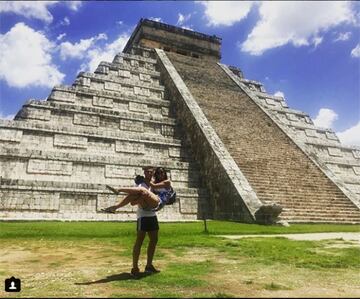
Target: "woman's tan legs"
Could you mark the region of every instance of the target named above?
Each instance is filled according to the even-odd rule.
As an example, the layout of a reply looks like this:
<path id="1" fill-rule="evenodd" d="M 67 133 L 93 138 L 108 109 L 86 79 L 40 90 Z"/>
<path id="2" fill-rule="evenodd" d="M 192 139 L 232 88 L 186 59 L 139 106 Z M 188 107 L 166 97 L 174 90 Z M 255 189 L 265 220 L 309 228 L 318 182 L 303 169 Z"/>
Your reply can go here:
<path id="1" fill-rule="evenodd" d="M 122 207 L 133 201 L 140 205 L 144 208 L 154 208 L 158 206 L 159 202 L 159 198 L 153 193 L 146 189 L 142 187 L 130 187 L 128 188 L 121 188 L 117 190 L 120 192 L 124 192 L 129 194 L 118 204 L 118 208 Z"/>

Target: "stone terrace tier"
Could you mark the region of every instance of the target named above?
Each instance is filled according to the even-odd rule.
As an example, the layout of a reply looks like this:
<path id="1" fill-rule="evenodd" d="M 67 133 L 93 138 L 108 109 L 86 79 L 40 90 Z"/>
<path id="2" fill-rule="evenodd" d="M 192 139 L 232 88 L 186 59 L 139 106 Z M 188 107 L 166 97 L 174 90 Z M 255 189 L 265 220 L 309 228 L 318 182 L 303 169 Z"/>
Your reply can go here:
<path id="1" fill-rule="evenodd" d="M 360 212 L 355 202 L 350 200 L 338 186 L 332 181 L 325 174 L 291 138 L 294 134 L 290 136 L 283 131 L 272 118 L 263 111 L 255 101 L 235 83 L 219 64 L 173 53 L 166 53 L 213 127 L 262 202 L 274 202 L 279 204 L 284 208 L 280 218 L 292 222 L 329 222 L 360 223 Z M 290 121 L 301 127 L 305 134 L 316 135 L 317 140 L 325 141 L 335 149 L 328 152 L 328 147 L 318 142 L 313 146 L 321 146 L 330 156 L 337 153 L 339 157 L 345 157 L 345 153 L 357 155 L 357 152 L 341 146 L 337 142 L 336 136 L 331 131 L 315 129 L 309 117 L 302 113 L 289 109 L 281 98 L 267 95 L 264 88 L 258 83 L 244 79 L 240 75 L 239 80 L 250 90 L 258 95 L 265 103 L 284 115 Z M 356 173 L 358 165 L 358 160 L 345 160 L 341 162 Z M 355 182 L 357 177 L 348 175 L 349 182 Z"/>

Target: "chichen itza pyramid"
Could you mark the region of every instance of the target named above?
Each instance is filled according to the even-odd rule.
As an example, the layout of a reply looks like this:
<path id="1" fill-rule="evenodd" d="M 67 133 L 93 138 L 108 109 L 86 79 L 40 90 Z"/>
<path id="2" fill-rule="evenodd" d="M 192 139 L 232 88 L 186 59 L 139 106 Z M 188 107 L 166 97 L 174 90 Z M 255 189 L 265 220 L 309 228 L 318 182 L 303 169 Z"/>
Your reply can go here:
<path id="1" fill-rule="evenodd" d="M 288 107 L 284 98 L 268 94 L 261 83 L 246 79 L 239 68 L 220 64 L 220 38 L 141 18 L 122 53 L 117 54 L 112 62 L 101 62 L 94 73 L 80 72 L 72 86 L 55 86 L 46 101 L 28 100 L 13 120 L 0 120 L 0 220 L 135 220 L 135 207 L 129 206 L 118 210 L 116 214 L 103 214 L 100 209 L 113 204 L 118 198 L 105 188 L 105 184 L 116 186 L 132 186 L 135 175 L 142 173 L 142 165 L 164 166 L 168 171 L 178 195 L 178 202 L 159 211 L 159 219 L 177 221 L 207 218 L 233 220 L 252 223 L 270 223 L 280 220 L 298 222 L 360 223 L 360 149 L 342 145 L 333 131 L 315 126 L 307 114 Z"/>

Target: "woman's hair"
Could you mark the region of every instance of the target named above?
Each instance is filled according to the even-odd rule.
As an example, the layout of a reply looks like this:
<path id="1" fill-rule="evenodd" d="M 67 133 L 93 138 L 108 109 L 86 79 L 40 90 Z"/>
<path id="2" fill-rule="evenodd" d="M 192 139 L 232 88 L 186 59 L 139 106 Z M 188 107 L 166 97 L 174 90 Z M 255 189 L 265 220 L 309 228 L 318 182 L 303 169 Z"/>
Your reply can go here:
<path id="1" fill-rule="evenodd" d="M 156 183 L 158 183 L 164 180 L 167 180 L 168 179 L 166 171 L 163 167 L 157 167 L 155 170 L 154 174 L 155 182 Z M 164 178 L 162 179 L 160 179 L 160 173 L 163 172 L 164 174 Z"/>

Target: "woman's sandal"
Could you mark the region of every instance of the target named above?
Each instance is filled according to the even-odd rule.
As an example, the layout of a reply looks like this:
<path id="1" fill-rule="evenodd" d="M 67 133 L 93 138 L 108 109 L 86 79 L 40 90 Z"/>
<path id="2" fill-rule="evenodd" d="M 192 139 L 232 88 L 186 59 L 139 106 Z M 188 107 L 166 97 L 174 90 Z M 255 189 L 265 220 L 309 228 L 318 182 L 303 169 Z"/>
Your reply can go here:
<path id="1" fill-rule="evenodd" d="M 119 191 L 112 187 L 108 185 L 106 185 L 106 188 L 113 192 L 114 193 L 118 195 L 119 193 Z"/>
<path id="2" fill-rule="evenodd" d="M 112 207 L 102 208 L 101 210 L 102 212 L 115 214 L 116 209 L 115 209 L 111 206 Z"/>

